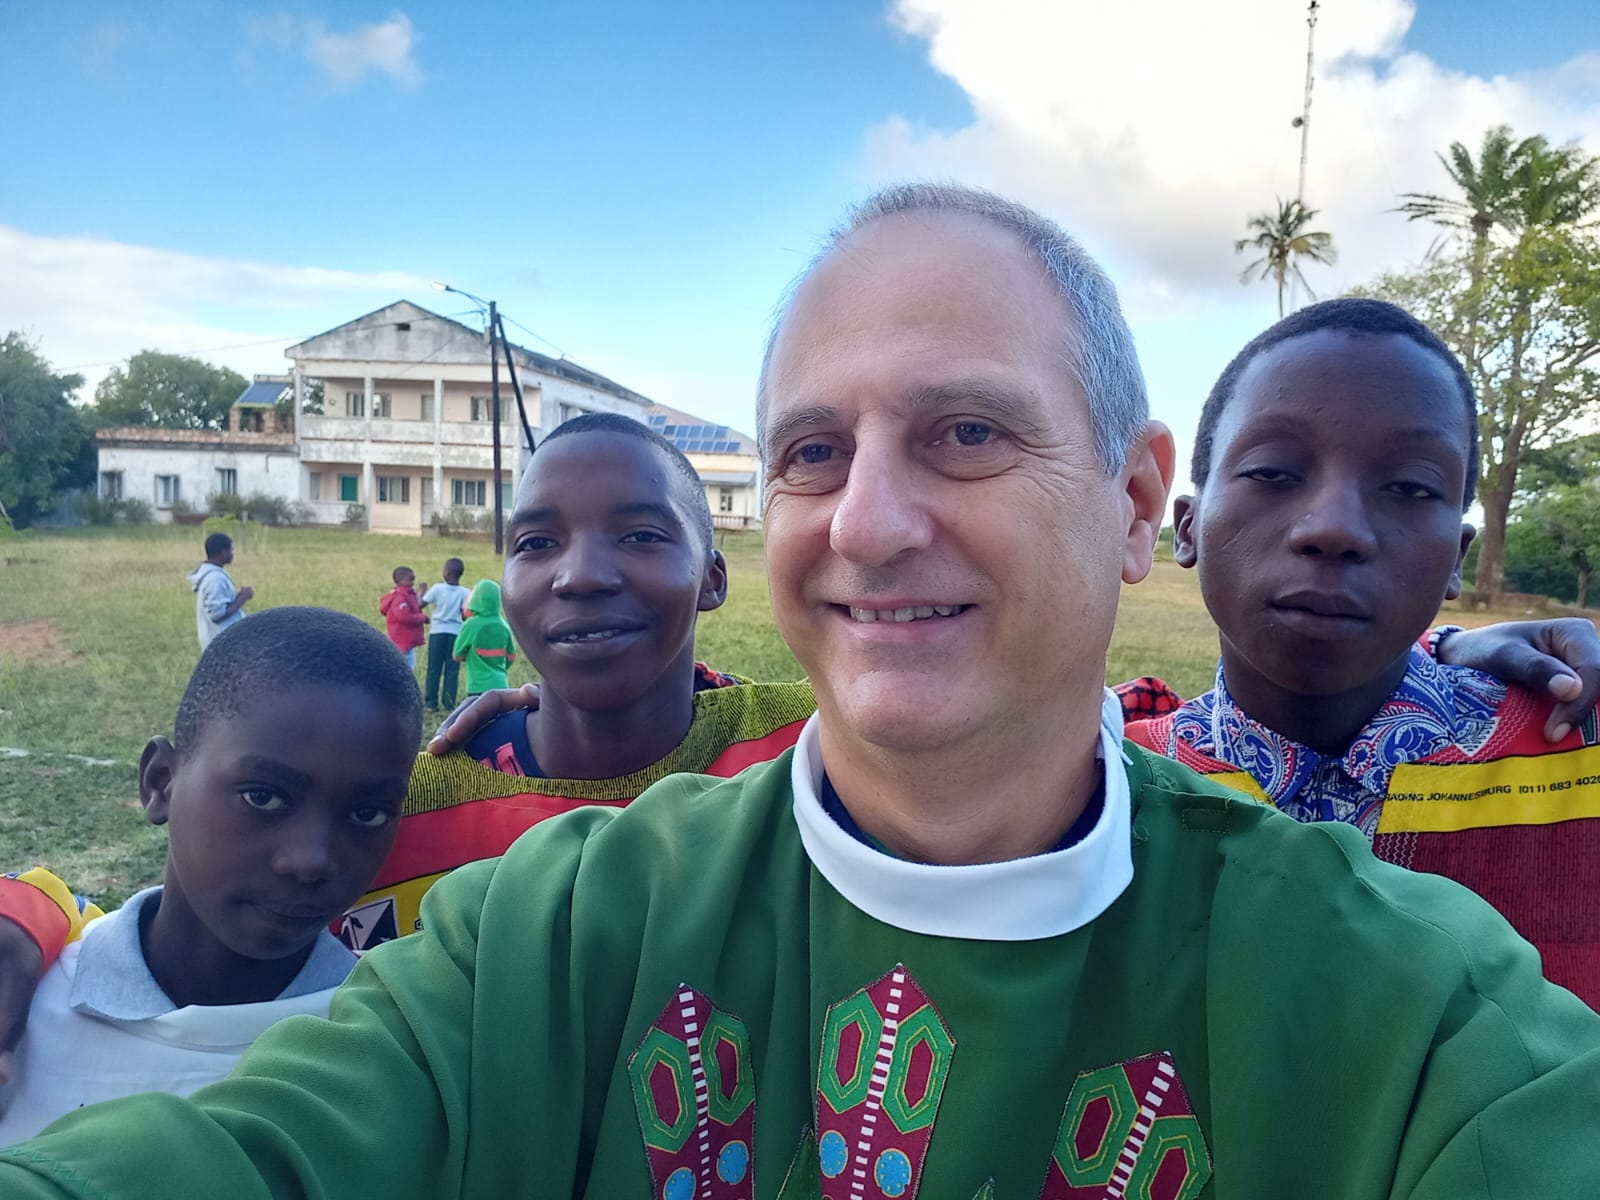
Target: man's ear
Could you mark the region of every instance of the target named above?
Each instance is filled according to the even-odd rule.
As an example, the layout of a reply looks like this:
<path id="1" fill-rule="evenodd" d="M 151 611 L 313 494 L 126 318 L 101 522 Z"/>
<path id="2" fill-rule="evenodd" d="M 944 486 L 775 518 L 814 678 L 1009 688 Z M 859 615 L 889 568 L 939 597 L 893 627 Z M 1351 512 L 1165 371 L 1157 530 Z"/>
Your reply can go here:
<path id="1" fill-rule="evenodd" d="M 1195 496 L 1183 495 L 1174 499 L 1174 542 L 1173 546 L 1174 560 L 1183 568 L 1192 568 L 1196 565 L 1198 553 L 1194 537 L 1193 524 L 1198 512 L 1198 500 Z"/>
<path id="2" fill-rule="evenodd" d="M 726 600 L 728 588 L 727 566 L 722 551 L 713 549 L 711 553 L 710 560 L 701 586 L 697 609 L 701 612 L 711 611 L 720 607 Z"/>
<path id="3" fill-rule="evenodd" d="M 1171 433 L 1163 423 L 1152 421 L 1147 424 L 1130 448 L 1122 476 L 1125 492 L 1130 503 L 1131 518 L 1126 537 L 1122 578 L 1127 583 L 1137 583 L 1149 573 L 1166 506 L 1166 499 L 1174 476 L 1175 448 Z"/>
<path id="4" fill-rule="evenodd" d="M 156 736 L 148 742 L 142 753 L 138 770 L 140 802 L 148 822 L 153 825 L 162 825 L 167 822 L 170 808 L 171 792 L 178 765 L 178 751 L 166 737 Z"/>
<path id="5" fill-rule="evenodd" d="M 1458 556 L 1444 595 L 1444 599 L 1458 599 L 1462 589 L 1462 570 L 1467 551 L 1477 532 L 1474 526 L 1464 522 L 1461 528 Z"/>

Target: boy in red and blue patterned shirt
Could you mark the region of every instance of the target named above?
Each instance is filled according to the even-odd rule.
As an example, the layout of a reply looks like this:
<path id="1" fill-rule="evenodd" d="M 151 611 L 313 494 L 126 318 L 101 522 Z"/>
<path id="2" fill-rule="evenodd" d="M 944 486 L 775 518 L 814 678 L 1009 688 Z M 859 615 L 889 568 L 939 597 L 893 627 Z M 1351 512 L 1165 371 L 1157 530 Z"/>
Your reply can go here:
<path id="1" fill-rule="evenodd" d="M 1415 641 L 1442 600 L 1459 594 L 1461 560 L 1474 532 L 1460 517 L 1472 501 L 1477 460 L 1475 404 L 1470 384 L 1455 357 L 1429 330 L 1400 309 L 1376 301 L 1340 300 L 1305 308 L 1252 341 L 1225 371 L 1205 406 L 1194 457 L 1195 495 L 1175 501 L 1176 561 L 1198 569 L 1206 603 L 1220 630 L 1222 652 L 1214 689 L 1168 714 L 1129 726 L 1129 738 L 1307 821 L 1340 821 L 1362 829 L 1381 859 L 1455 878 L 1489 900 L 1541 951 L 1547 976 L 1600 1008 L 1600 737 L 1593 708 L 1575 719 L 1553 715 L 1559 699 L 1439 662 Z"/>

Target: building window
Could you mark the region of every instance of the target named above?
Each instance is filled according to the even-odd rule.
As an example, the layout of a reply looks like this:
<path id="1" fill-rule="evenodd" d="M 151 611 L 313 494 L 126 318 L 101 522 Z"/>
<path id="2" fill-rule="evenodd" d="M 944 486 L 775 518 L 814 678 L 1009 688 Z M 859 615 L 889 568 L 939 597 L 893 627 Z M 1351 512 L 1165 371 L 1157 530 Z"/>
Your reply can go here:
<path id="1" fill-rule="evenodd" d="M 467 480 L 457 479 L 452 481 L 453 502 L 454 506 L 484 507 L 486 498 L 486 480 Z"/>
<path id="2" fill-rule="evenodd" d="M 470 420 L 476 422 L 486 422 L 491 420 L 492 398 L 487 396 L 471 396 L 470 401 Z"/>
<path id="3" fill-rule="evenodd" d="M 259 433 L 264 431 L 264 413 L 258 410 L 241 410 L 239 414 L 239 432 L 254 432 Z"/>
<path id="4" fill-rule="evenodd" d="M 585 410 L 575 405 L 568 403 L 562 403 L 558 405 L 558 414 L 559 422 L 564 422 L 574 418 L 583 414 Z"/>
<path id="5" fill-rule="evenodd" d="M 719 487 L 718 512 L 726 514 L 734 513 L 734 489 L 730 487 Z"/>
<path id="6" fill-rule="evenodd" d="M 110 471 L 100 473 L 100 498 L 108 500 L 121 500 L 123 496 L 124 475 L 122 471 Z"/>
<path id="7" fill-rule="evenodd" d="M 365 413 L 365 397 L 363 392 L 346 392 L 345 408 L 347 417 L 363 417 Z"/>
<path id="8" fill-rule="evenodd" d="M 374 418 L 388 418 L 392 416 L 391 393 L 375 392 L 372 397 L 372 414 Z"/>
<path id="9" fill-rule="evenodd" d="M 220 469 L 216 469 L 216 493 L 238 494 L 237 473 L 235 469 Z"/>
<path id="10" fill-rule="evenodd" d="M 322 477 L 320 472 L 309 472 L 307 479 L 307 500 L 320 503 L 321 497 L 321 483 Z"/>
<path id="11" fill-rule="evenodd" d="M 359 477 L 354 475 L 340 475 L 339 480 L 339 501 L 347 503 L 354 503 L 359 501 Z"/>
<path id="12" fill-rule="evenodd" d="M 377 480 L 378 488 L 378 502 L 383 503 L 409 504 L 409 477 L 379 476 Z"/>
<path id="13" fill-rule="evenodd" d="M 180 478 L 176 475 L 156 475 L 154 479 L 156 504 L 158 508 L 171 508 L 180 498 Z"/>
<path id="14" fill-rule="evenodd" d="M 419 420 L 430 423 L 433 419 L 434 394 L 430 392 L 425 392 L 420 394 Z"/>

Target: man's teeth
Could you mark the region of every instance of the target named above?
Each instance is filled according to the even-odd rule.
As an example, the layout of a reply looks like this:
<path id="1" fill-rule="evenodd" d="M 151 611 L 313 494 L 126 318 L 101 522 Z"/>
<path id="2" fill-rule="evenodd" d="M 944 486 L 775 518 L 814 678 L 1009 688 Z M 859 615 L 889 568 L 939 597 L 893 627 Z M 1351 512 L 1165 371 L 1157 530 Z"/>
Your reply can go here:
<path id="1" fill-rule="evenodd" d="M 558 641 L 568 643 L 576 643 L 603 640 L 617 635 L 623 631 L 616 629 L 608 629 L 590 632 L 565 635 L 558 639 Z"/>
<path id="2" fill-rule="evenodd" d="M 947 617 L 955 615 L 964 609 L 966 605 L 936 605 L 909 607 L 894 609 L 872 609 L 851 607 L 849 611 L 854 620 L 862 622 L 884 621 L 907 622 L 935 617 Z"/>

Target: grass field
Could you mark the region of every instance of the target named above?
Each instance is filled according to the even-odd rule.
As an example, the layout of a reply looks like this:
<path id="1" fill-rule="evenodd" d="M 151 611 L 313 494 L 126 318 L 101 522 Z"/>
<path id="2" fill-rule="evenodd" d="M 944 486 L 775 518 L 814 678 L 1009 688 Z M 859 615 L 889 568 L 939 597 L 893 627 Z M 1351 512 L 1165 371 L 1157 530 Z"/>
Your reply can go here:
<path id="1" fill-rule="evenodd" d="M 193 597 L 184 577 L 200 559 L 201 530 L 158 527 L 71 530 L 0 541 L 0 870 L 47 864 L 85 893 L 112 904 L 160 876 L 165 834 L 144 824 L 137 801 L 133 763 L 150 735 L 170 732 L 173 713 L 197 656 Z M 256 589 L 250 610 L 285 604 L 319 604 L 354 613 L 383 628 L 376 606 L 395 564 L 411 565 L 421 579 L 436 581 L 442 560 L 454 554 L 467 562 L 467 583 L 488 574 L 498 579 L 499 567 L 487 543 L 377 536 L 340 530 L 256 528 L 237 538 L 233 578 Z M 1210 686 L 1217 642 L 1192 573 L 1161 561 L 1146 583 L 1126 589 L 1108 664 L 1109 679 L 1159 673 L 1187 696 Z M 699 624 L 699 655 L 720 668 L 763 680 L 798 679 L 802 672 L 772 627 L 759 534 L 730 534 L 722 545 L 732 572 L 729 602 Z M 520 661 L 513 670 L 513 683 L 533 677 Z M 1478 613 L 1463 624 L 1494 619 Z"/>

